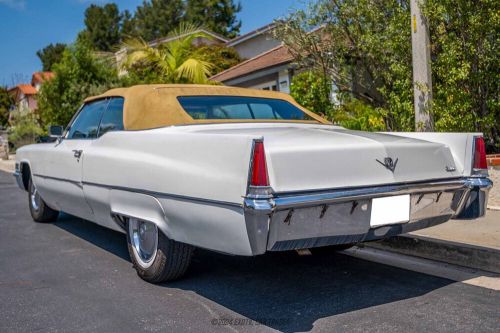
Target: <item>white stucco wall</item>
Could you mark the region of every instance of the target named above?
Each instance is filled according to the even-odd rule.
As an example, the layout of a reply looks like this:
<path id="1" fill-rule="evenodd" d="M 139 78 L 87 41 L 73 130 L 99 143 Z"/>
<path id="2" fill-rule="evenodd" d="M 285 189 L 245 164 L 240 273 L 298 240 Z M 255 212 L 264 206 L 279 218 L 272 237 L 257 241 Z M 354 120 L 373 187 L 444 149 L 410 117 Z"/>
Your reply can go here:
<path id="1" fill-rule="evenodd" d="M 290 94 L 290 80 L 289 73 L 287 69 L 286 69 L 279 72 L 278 80 L 279 86 L 278 90 L 285 93 Z"/>
<path id="2" fill-rule="evenodd" d="M 258 36 L 257 36 L 242 42 L 238 44 L 233 46 L 233 47 L 238 53 L 241 57 L 245 59 L 249 59 L 280 45 L 282 43 L 277 40 L 272 38 L 269 34 L 263 34 Z"/>

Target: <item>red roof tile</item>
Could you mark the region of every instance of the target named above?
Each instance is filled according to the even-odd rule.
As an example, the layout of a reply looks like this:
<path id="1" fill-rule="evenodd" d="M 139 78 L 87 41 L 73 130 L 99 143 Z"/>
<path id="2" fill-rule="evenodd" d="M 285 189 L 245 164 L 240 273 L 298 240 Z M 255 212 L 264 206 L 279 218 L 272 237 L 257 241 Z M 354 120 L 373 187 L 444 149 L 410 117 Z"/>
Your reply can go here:
<path id="1" fill-rule="evenodd" d="M 56 73 L 50 72 L 35 72 L 34 74 L 33 72 L 31 83 L 33 85 L 36 83 L 41 83 L 47 80 L 54 78 L 55 74 Z"/>
<path id="2" fill-rule="evenodd" d="M 33 95 L 37 93 L 37 90 L 32 85 L 28 84 L 20 84 L 10 90 L 12 91 L 17 89 L 25 95 Z"/>
<path id="3" fill-rule="evenodd" d="M 222 82 L 248 74 L 260 70 L 282 64 L 288 63 L 293 61 L 293 57 L 286 46 L 279 46 L 245 61 L 226 70 L 211 77 L 211 80 Z"/>

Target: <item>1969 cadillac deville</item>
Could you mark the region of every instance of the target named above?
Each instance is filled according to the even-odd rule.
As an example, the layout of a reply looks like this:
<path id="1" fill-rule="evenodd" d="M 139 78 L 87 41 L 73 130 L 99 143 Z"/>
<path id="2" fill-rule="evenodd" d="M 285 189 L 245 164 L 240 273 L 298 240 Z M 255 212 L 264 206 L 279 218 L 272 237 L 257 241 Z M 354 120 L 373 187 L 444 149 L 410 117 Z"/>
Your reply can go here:
<path id="1" fill-rule="evenodd" d="M 326 120 L 300 106 L 288 95 L 275 92 L 216 86 L 190 85 L 145 85 L 111 90 L 102 95 L 88 98 L 67 127 L 53 126 L 49 130 L 56 142 L 26 146 L 18 150 L 15 175 L 19 186 L 28 192 L 29 206 L 33 219 L 38 222 L 54 221 L 60 210 L 127 234 L 130 256 L 140 277 L 153 283 L 179 278 L 187 270 L 195 246 L 228 254 L 251 256 L 267 252 L 351 244 L 383 238 L 443 223 L 452 218 L 473 219 L 484 215 L 488 193 L 492 183 L 488 178 L 483 137 L 478 133 L 372 133 L 349 130 L 329 124 Z"/>

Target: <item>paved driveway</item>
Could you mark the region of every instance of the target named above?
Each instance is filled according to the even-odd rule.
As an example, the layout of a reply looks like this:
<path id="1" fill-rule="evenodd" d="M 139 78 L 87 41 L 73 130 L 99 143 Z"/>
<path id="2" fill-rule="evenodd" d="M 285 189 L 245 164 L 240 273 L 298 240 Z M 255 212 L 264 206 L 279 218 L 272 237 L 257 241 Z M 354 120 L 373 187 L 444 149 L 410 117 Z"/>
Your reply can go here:
<path id="1" fill-rule="evenodd" d="M 27 206 L 27 195 L 16 188 L 10 175 L 0 172 L 0 332 L 28 331 L 47 332 L 150 332 L 263 331 L 386 332 L 499 332 L 500 293 L 495 291 L 353 258 L 340 254 L 327 254 L 299 257 L 294 253 L 278 253 L 252 258 L 227 256 L 199 250 L 188 274 L 183 280 L 163 285 L 151 285 L 137 278 L 129 259 L 124 235 L 64 214 L 55 224 L 38 224 L 31 221 Z"/>

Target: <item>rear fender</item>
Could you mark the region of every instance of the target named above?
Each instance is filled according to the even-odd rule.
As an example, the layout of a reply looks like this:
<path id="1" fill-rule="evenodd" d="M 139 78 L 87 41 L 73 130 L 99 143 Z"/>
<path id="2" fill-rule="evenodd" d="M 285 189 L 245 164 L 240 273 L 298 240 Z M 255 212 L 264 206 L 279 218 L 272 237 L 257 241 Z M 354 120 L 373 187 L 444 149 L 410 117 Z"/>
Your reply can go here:
<path id="1" fill-rule="evenodd" d="M 117 217 L 128 218 L 132 217 L 154 223 L 166 236 L 172 239 L 172 233 L 168 225 L 164 210 L 158 200 L 154 197 L 149 195 L 118 190 L 110 190 L 110 206 L 111 214 L 115 221 L 122 229 L 126 229 L 126 225 L 121 224 Z"/>

